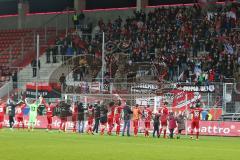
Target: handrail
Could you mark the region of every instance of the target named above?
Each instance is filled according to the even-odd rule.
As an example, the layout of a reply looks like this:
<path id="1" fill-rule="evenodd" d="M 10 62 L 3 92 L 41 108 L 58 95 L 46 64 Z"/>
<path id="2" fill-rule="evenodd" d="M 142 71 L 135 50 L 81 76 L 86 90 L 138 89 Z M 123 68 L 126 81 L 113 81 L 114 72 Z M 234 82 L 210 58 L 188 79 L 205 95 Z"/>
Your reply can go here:
<path id="1" fill-rule="evenodd" d="M 163 82 L 151 81 L 152 82 L 148 81 L 150 82 L 111 82 L 109 83 L 122 84 L 126 83 L 129 84 L 136 84 L 134 85 L 143 84 L 157 84 L 155 85 L 159 84 L 163 83 Z M 194 83 L 189 83 L 175 82 L 177 83 L 171 82 L 164 82 L 165 83 L 172 83 L 178 85 L 176 84 L 187 85 L 192 85 L 190 84 L 194 85 Z M 215 82 L 211 83 L 213 85 L 220 85 L 225 83 L 217 82 L 213 83 Z M 109 80 L 121 80 L 125 78 L 123 78 L 112 78 Z M 32 83 L 32 81 L 27 81 L 23 80 L 25 81 L 18 81 L 18 83 L 23 83 L 27 82 Z M 96 80 L 100 79 L 102 78 L 92 78 Z M 80 81 L 69 81 L 72 82 L 82 82 Z M 41 82 L 45 83 L 46 81 L 47 84 L 46 80 L 45 80 L 45 82 L 43 81 Z M 95 83 L 93 82 L 88 82 L 91 83 Z M 53 83 L 55 83 L 54 81 Z"/>

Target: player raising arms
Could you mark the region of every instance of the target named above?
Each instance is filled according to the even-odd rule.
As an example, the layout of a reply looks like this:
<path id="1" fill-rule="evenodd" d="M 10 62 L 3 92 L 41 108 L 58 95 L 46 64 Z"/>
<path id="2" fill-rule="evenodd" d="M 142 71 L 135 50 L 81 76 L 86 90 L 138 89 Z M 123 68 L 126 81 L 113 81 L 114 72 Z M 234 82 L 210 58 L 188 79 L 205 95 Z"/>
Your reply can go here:
<path id="1" fill-rule="evenodd" d="M 6 109 L 6 103 L 4 103 L 1 99 L 0 102 L 0 131 L 3 127 L 4 120 L 4 116 Z"/>
<path id="2" fill-rule="evenodd" d="M 37 110 L 40 105 L 42 102 L 42 98 L 40 95 L 39 100 L 39 101 L 34 100 L 33 103 L 29 103 L 27 97 L 25 100 L 25 104 L 30 108 L 29 115 L 28 130 L 29 132 L 31 128 L 33 132 L 33 128 L 34 129 L 37 117 Z"/>
<path id="3" fill-rule="evenodd" d="M 47 131 L 51 130 L 52 128 L 52 123 L 53 111 L 55 107 L 56 106 L 52 103 L 50 103 L 50 105 L 47 103 L 45 99 L 44 100 L 43 98 L 42 103 L 45 107 L 46 108 L 47 122 L 48 123 L 47 126 Z"/>
<path id="4" fill-rule="evenodd" d="M 196 103 L 195 108 L 193 108 L 190 110 L 190 114 L 192 114 L 191 130 L 191 137 L 189 138 L 193 139 L 193 135 L 192 137 L 194 129 L 196 128 L 196 140 L 198 140 L 199 136 L 199 123 L 201 115 L 201 112 L 204 110 L 201 108 L 201 104 L 199 100 L 197 100 Z"/>
<path id="5" fill-rule="evenodd" d="M 25 128 L 24 125 L 23 113 L 23 109 L 24 109 L 26 105 L 25 104 L 23 101 L 20 101 L 17 106 L 15 110 L 17 122 L 17 128 L 18 130 L 20 126 L 20 122 L 22 125 L 23 130 Z"/>
<path id="6" fill-rule="evenodd" d="M 162 109 L 160 110 L 159 111 L 159 112 L 161 116 L 160 115 L 161 126 L 159 134 L 160 136 L 163 129 L 164 135 L 163 137 L 166 138 L 167 125 L 167 121 L 169 112 L 167 106 L 167 104 L 169 103 L 165 102 Z"/>
<path id="7" fill-rule="evenodd" d="M 114 102 L 110 102 L 109 104 L 108 113 L 108 121 L 107 119 L 108 123 L 108 135 L 111 135 L 112 134 L 112 130 L 114 126 L 114 117 L 115 107 Z"/>
<path id="8" fill-rule="evenodd" d="M 144 121 L 145 125 L 145 135 L 144 133 L 145 137 L 149 137 L 150 121 L 151 123 L 152 115 L 152 111 L 149 105 L 147 105 L 143 112 L 145 123 Z"/>
<path id="9" fill-rule="evenodd" d="M 119 100 L 118 106 L 115 107 L 115 112 L 114 117 L 115 115 L 114 119 L 115 117 L 116 129 L 116 135 L 120 135 L 120 129 L 121 115 L 123 108 L 121 105 L 121 103 Z"/>

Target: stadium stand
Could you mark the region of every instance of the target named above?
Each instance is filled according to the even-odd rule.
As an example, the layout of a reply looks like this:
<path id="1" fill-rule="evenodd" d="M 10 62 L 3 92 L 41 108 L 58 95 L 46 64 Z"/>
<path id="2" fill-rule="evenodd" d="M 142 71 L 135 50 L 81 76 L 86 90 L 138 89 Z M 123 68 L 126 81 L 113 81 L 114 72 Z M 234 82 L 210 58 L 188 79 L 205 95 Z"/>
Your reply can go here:
<path id="1" fill-rule="evenodd" d="M 216 11 L 210 10 L 206 11 L 200 6 L 196 4 L 192 6 L 170 7 L 162 7 L 154 9 L 150 8 L 145 11 L 134 11 L 133 16 L 126 17 L 121 15 L 116 19 L 103 20 L 99 18 L 97 25 L 92 27 L 86 27 L 88 31 L 83 31 L 84 26 L 79 26 L 80 29 L 71 29 L 67 30 L 67 34 L 63 33 L 57 37 L 55 36 L 56 28 L 49 29 L 47 33 L 51 37 L 47 42 L 44 38 L 46 32 L 42 29 L 29 29 L 1 31 L 1 55 L 2 67 L 7 70 L 3 72 L 9 75 L 4 79 L 8 79 L 12 72 L 8 69 L 9 64 L 14 64 L 23 67 L 30 63 L 33 58 L 22 61 L 21 44 L 22 38 L 27 43 L 24 52 L 25 55 L 34 55 L 33 37 L 36 32 L 40 34 L 41 49 L 41 54 L 51 52 L 58 56 L 62 56 L 63 64 L 49 76 L 49 81 L 57 81 L 63 72 L 70 77 L 72 81 L 80 81 L 80 76 L 87 65 L 92 73 L 87 79 L 87 81 L 98 81 L 101 76 L 101 63 L 99 59 L 102 55 L 102 32 L 105 32 L 105 40 L 106 44 L 105 49 L 105 58 L 107 70 L 106 77 L 108 76 L 116 82 L 122 82 L 127 79 L 133 82 L 146 80 L 151 81 L 181 82 L 192 83 L 201 85 L 213 82 L 218 82 L 239 80 L 240 76 L 239 68 L 240 60 L 238 51 L 239 37 L 239 11 L 235 5 L 217 5 Z M 29 65 L 25 73 L 31 71 Z M 33 78 L 25 76 L 30 82 Z M 87 59 L 80 61 L 79 56 Z"/>
<path id="2" fill-rule="evenodd" d="M 219 5 L 216 12 L 204 12 L 200 6 L 196 5 L 192 7 L 158 8 L 148 12 L 134 12 L 134 17 L 120 17 L 116 19 L 112 19 L 105 23 L 101 18 L 98 22 L 98 26 L 95 29 L 96 34 L 93 36 L 88 34 L 79 36 L 75 34 L 64 40 L 69 42 L 60 42 L 65 44 L 62 49 L 66 54 L 73 55 L 74 53 L 78 55 L 85 54 L 90 54 L 96 57 L 101 56 L 102 38 L 101 33 L 104 31 L 106 35 L 106 50 L 109 55 L 106 60 L 108 70 L 112 72 L 110 76 L 114 78 L 117 69 L 116 65 L 111 66 L 110 63 L 118 65 L 138 64 L 138 70 L 142 66 L 150 64 L 148 68 L 153 70 L 150 74 L 155 73 L 155 79 L 160 80 L 189 82 L 193 82 L 200 84 L 211 82 L 219 82 L 231 78 L 239 79 L 239 70 L 238 72 L 239 61 L 238 54 L 234 54 L 237 50 L 239 42 L 239 31 L 238 29 L 240 22 L 238 18 L 239 13 L 235 6 L 227 6 Z M 128 59 L 124 62 L 117 62 L 115 53 L 124 53 L 128 55 Z M 68 45 L 73 44 L 71 49 Z M 133 72 L 144 72 L 134 70 Z M 116 63 L 112 63 L 113 59 Z"/>
<path id="3" fill-rule="evenodd" d="M 128 17 L 124 23 L 121 17 L 115 20 L 110 20 L 108 23 L 104 23 L 101 19 L 98 23 L 100 33 L 104 31 L 107 35 L 106 41 L 110 41 L 114 45 L 119 45 L 121 50 L 128 54 L 129 54 L 131 62 L 149 62 L 150 64 L 155 65 L 158 71 L 165 80 L 174 81 L 182 81 L 202 83 L 208 81 L 222 81 L 226 78 L 238 78 L 239 74 L 238 70 L 239 62 L 238 54 L 236 54 L 239 42 L 239 31 L 238 29 L 240 22 L 236 15 L 239 14 L 234 6 L 230 7 L 218 6 L 217 12 L 203 12 L 200 6 L 195 5 L 192 7 L 163 8 L 156 9 L 148 13 L 142 12 L 135 12 L 133 17 Z M 99 39 L 96 38 L 96 41 L 101 42 L 101 38 Z M 120 52 L 116 48 L 113 52 Z"/>
<path id="4" fill-rule="evenodd" d="M 14 30 L 2 30 L 0 33 L 1 38 L 0 39 L 0 56 L 1 66 L 3 74 L 0 76 L 4 77 L 3 80 L 8 79 L 10 75 L 11 76 L 13 72 L 17 70 L 17 67 L 24 67 L 31 62 L 31 61 L 35 56 L 35 52 L 34 39 L 35 35 L 39 34 L 41 38 L 40 39 L 40 43 L 43 44 L 49 44 L 53 43 L 53 39 L 47 42 L 43 35 L 45 34 L 44 30 L 40 29 L 41 30 L 35 29 L 16 29 Z M 47 33 L 49 37 L 53 36 L 56 30 L 52 29 L 48 29 Z M 46 45 L 41 45 L 40 52 L 41 50 L 41 54 L 43 54 L 46 47 Z"/>

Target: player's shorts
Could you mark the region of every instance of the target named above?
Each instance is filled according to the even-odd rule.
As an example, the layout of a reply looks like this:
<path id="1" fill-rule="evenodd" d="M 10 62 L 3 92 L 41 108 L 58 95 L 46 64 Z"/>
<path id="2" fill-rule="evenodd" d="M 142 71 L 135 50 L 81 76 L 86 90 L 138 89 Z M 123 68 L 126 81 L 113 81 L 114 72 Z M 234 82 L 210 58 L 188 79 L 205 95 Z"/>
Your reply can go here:
<path id="1" fill-rule="evenodd" d="M 199 121 L 192 121 L 191 126 L 192 129 L 197 128 L 195 129 L 199 129 Z"/>
<path id="2" fill-rule="evenodd" d="M 116 119 L 120 119 L 120 114 L 115 114 L 114 118 Z"/>
<path id="3" fill-rule="evenodd" d="M 47 116 L 47 120 L 48 124 L 52 124 L 52 117 L 51 116 Z"/>
<path id="4" fill-rule="evenodd" d="M 102 122 L 104 123 L 100 122 L 101 126 L 100 124 L 101 131 L 103 129 L 104 130 L 107 126 L 107 120 L 106 122 Z M 107 118 L 106 117 L 106 119 L 107 119 Z"/>
<path id="5" fill-rule="evenodd" d="M 23 117 L 17 117 L 17 122 L 22 122 L 23 121 Z"/>
<path id="6" fill-rule="evenodd" d="M 72 121 L 75 122 L 77 121 L 77 115 L 72 115 Z"/>
<path id="7" fill-rule="evenodd" d="M 31 123 L 35 123 L 37 116 L 36 114 L 30 114 L 29 117 L 29 122 Z"/>
<path id="8" fill-rule="evenodd" d="M 108 124 L 113 124 L 113 118 L 112 117 L 108 117 Z"/>
<path id="9" fill-rule="evenodd" d="M 93 117 L 89 117 L 88 120 L 88 125 L 92 125 L 93 123 Z"/>
<path id="10" fill-rule="evenodd" d="M 150 121 L 145 121 L 145 128 L 150 128 Z"/>
<path id="11" fill-rule="evenodd" d="M 107 117 L 105 115 L 104 117 L 100 117 L 100 123 L 103 124 L 107 123 Z"/>
<path id="12" fill-rule="evenodd" d="M 120 125 L 120 117 L 115 117 L 115 123 L 118 125 Z"/>
<path id="13" fill-rule="evenodd" d="M 167 121 L 161 121 L 161 127 L 167 127 Z"/>
<path id="14" fill-rule="evenodd" d="M 159 125 L 161 124 L 157 123 L 153 123 L 153 127 L 156 128 L 160 129 L 159 128 Z"/>
<path id="15" fill-rule="evenodd" d="M 133 126 L 134 128 L 138 128 L 138 120 L 133 120 Z"/>
<path id="16" fill-rule="evenodd" d="M 3 122 L 4 120 L 4 116 L 0 116 L 0 122 Z"/>
<path id="17" fill-rule="evenodd" d="M 61 123 L 66 123 L 67 121 L 67 117 L 60 117 Z"/>

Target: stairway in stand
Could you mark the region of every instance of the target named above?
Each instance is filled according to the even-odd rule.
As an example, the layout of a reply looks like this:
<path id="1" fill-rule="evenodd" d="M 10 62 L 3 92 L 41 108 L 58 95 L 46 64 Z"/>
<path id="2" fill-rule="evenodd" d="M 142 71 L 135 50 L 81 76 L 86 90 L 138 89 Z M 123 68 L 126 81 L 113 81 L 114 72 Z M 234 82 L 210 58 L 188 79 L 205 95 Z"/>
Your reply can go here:
<path id="1" fill-rule="evenodd" d="M 58 61 L 58 63 L 46 63 L 46 56 L 45 54 L 40 57 L 39 56 L 41 67 L 39 71 L 38 83 L 39 82 L 49 82 L 49 79 L 51 75 L 57 68 L 61 66 L 62 62 Z M 26 84 L 30 82 L 36 82 L 36 77 L 33 77 L 33 73 L 32 69 L 31 64 L 29 64 L 23 69 L 22 69 L 18 75 L 18 79 L 19 85 L 18 87 L 21 89 L 25 89 Z"/>

